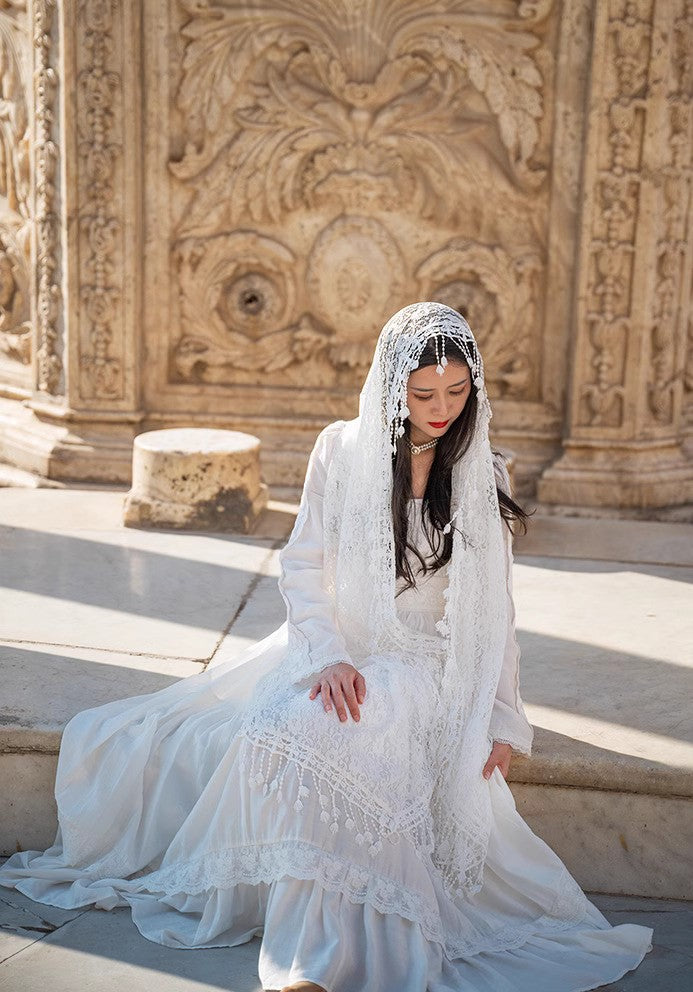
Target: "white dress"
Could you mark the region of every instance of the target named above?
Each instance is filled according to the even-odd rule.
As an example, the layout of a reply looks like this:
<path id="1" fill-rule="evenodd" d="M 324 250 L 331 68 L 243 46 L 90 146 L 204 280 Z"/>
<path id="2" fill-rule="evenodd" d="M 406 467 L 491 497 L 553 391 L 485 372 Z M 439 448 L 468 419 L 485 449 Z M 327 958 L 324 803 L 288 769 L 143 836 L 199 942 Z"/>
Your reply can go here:
<path id="1" fill-rule="evenodd" d="M 0 869 L 0 882 L 38 901 L 67 908 L 128 906 L 143 937 L 177 949 L 236 945 L 262 934 L 258 973 L 264 989 L 278 989 L 292 981 L 308 978 L 332 992 L 580 992 L 611 982 L 637 966 L 651 946 L 652 929 L 628 924 L 613 927 L 583 894 L 558 857 L 526 826 L 498 769 L 488 782 L 494 818 L 482 890 L 460 902 L 450 902 L 431 863 L 404 838 L 377 848 L 355 809 L 349 830 L 338 829 L 328 799 L 292 766 L 269 768 L 242 730 L 245 710 L 260 695 L 259 678 L 279 667 L 288 642 L 286 624 L 239 656 L 238 677 L 216 678 L 213 670 L 183 680 L 157 693 L 116 701 L 78 714 L 65 726 L 55 786 L 60 826 L 53 846 L 45 852 L 19 852 Z M 379 782 L 363 782 L 367 789 L 406 789 L 410 763 L 426 761 L 416 744 L 416 722 L 429 720 L 435 705 L 438 666 L 436 621 L 442 614 L 445 573 L 427 575 L 397 598 L 399 616 L 408 626 L 431 634 L 431 649 L 415 679 L 398 661 L 365 671 L 367 689 L 359 724 L 324 712 L 320 697 L 308 699 L 309 684 L 286 681 L 267 697 L 266 713 L 292 737 L 308 732 L 341 761 L 338 774 L 358 775 L 360 753 L 378 754 L 395 735 L 397 754 L 382 764 Z M 310 508 L 281 555 L 281 590 L 287 604 L 287 623 L 297 624 L 309 638 L 318 670 L 340 647 L 319 582 L 321 554 L 321 510 L 318 488 L 311 488 Z M 514 614 L 511 610 L 508 646 L 489 738 L 505 740 L 528 752 L 532 734 L 519 698 Z M 421 500 L 410 502 L 414 541 L 429 553 L 421 528 Z"/>

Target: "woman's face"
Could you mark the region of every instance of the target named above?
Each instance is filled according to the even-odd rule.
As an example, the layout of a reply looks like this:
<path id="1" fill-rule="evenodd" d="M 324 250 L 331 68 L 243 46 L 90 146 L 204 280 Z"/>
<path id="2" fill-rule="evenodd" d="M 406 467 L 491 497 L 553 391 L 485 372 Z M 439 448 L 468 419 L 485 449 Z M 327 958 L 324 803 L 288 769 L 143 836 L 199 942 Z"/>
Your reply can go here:
<path id="1" fill-rule="evenodd" d="M 461 413 L 469 397 L 472 388 L 470 371 L 467 365 L 450 359 L 442 375 L 438 374 L 434 365 L 414 370 L 409 376 L 407 386 L 407 403 L 411 428 L 411 439 L 413 443 L 421 443 L 423 434 L 429 439 L 443 436 Z"/>

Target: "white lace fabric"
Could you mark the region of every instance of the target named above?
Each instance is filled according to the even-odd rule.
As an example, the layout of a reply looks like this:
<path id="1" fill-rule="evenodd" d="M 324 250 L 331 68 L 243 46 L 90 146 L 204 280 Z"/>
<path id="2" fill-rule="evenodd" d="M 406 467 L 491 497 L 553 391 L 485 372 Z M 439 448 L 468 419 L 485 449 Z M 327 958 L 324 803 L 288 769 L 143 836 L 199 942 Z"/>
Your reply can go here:
<path id="1" fill-rule="evenodd" d="M 329 892 L 418 924 L 426 940 L 438 942 L 451 960 L 510 949 L 572 927 L 609 928 L 558 858 L 523 822 L 498 769 L 487 783 L 480 774 L 493 739 L 505 739 L 528 754 L 533 737 L 520 700 L 512 597 L 510 536 L 499 515 L 495 485 L 509 488 L 505 465 L 490 454 L 481 365 L 469 353 L 481 407 L 476 440 L 452 479 L 453 553 L 449 564 L 397 598 L 389 501 L 391 480 L 389 416 L 396 428 L 402 410 L 390 401 L 402 382 L 386 383 L 378 354 L 364 391 L 359 419 L 329 425 L 319 436 L 311 455 L 296 525 L 281 555 L 280 589 L 288 607 L 286 623 L 230 660 L 151 694 L 115 701 L 76 714 L 63 732 L 55 789 L 60 821 L 55 844 L 44 853 L 19 851 L 0 866 L 0 885 L 14 886 L 36 900 L 67 908 L 131 906 L 141 934 L 170 946 L 228 946 L 257 928 L 261 892 L 246 887 L 292 879 L 314 880 L 320 901 Z M 345 659 L 363 671 L 367 688 L 359 722 L 341 722 L 307 691 L 321 668 Z M 421 305 L 413 329 L 395 320 L 394 336 L 404 333 L 402 354 L 385 334 L 393 369 L 411 368 L 428 332 L 443 325 L 466 336 L 466 328 L 431 305 Z M 412 504 L 412 535 L 424 554 L 416 507 Z"/>
<path id="2" fill-rule="evenodd" d="M 480 889 L 491 821 L 487 787 L 481 774 L 493 735 L 528 753 L 532 735 L 519 698 L 516 642 L 507 622 L 512 615 L 509 581 L 511 553 L 497 504 L 496 479 L 508 480 L 502 463 L 494 463 L 487 431 L 491 413 L 484 385 L 482 364 L 472 333 L 458 313 L 440 304 L 416 304 L 397 313 L 383 329 L 361 397 L 359 418 L 331 425 L 320 434 L 310 459 L 296 524 L 281 557 L 280 588 L 287 604 L 289 652 L 283 671 L 270 675 L 246 717 L 245 732 L 259 746 L 311 771 L 345 822 L 353 820 L 348 809 L 358 808 L 371 836 L 374 855 L 386 838 L 404 829 L 432 860 L 451 897 Z M 467 356 L 479 402 L 472 443 L 454 468 L 451 507 L 455 535 L 443 591 L 443 614 L 435 624 L 436 634 L 405 624 L 395 596 L 394 544 L 390 504 L 392 485 L 391 455 L 406 416 L 406 381 L 426 343 L 434 333 L 452 337 Z M 316 740 L 308 723 L 296 734 L 277 724 L 272 696 L 286 675 L 296 684 L 307 684 L 319 670 L 341 660 L 351 661 L 375 685 L 387 669 L 406 670 L 407 693 L 418 701 L 415 713 L 384 712 L 384 718 L 408 728 L 413 748 L 407 748 L 403 763 L 401 736 L 396 731 L 350 753 L 331 755 L 330 741 Z M 431 680 L 435 688 L 425 722 L 420 719 L 418 678 Z M 333 770 L 341 761 L 352 766 L 341 777 Z M 417 763 L 413 751 L 426 757 Z M 340 815 L 332 823 L 340 830 Z M 365 721 L 359 726 L 366 739 Z"/>

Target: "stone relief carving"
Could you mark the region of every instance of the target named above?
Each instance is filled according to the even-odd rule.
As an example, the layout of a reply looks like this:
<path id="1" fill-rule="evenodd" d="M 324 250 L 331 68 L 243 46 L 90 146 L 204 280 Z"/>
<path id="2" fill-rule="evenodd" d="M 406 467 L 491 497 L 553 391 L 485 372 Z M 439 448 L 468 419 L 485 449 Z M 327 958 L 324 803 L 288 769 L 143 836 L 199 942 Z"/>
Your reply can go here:
<path id="1" fill-rule="evenodd" d="M 687 427 L 693 428 L 693 304 L 689 309 L 685 347 L 684 386 L 684 422 Z"/>
<path id="2" fill-rule="evenodd" d="M 537 275 L 542 271 L 542 261 L 535 250 L 519 251 L 512 255 L 499 246 L 487 246 L 456 238 L 422 263 L 416 273 L 422 282 L 422 297 L 446 303 L 462 312 L 474 329 L 484 354 L 490 395 L 526 399 L 533 385 L 533 364 L 530 350 L 535 333 L 537 318 Z"/>
<path id="3" fill-rule="evenodd" d="M 312 247 L 308 261 L 306 285 L 313 308 L 327 326 L 338 326 L 339 332 L 329 350 L 329 358 L 336 367 L 345 366 L 362 371 L 371 361 L 374 341 L 382 325 L 382 315 L 387 315 L 397 309 L 405 289 L 405 264 L 397 244 L 381 223 L 374 219 L 361 216 L 339 217 L 322 231 Z"/>
<path id="4" fill-rule="evenodd" d="M 174 350 L 174 368 L 178 379 L 211 382 L 221 381 L 227 367 L 267 372 L 285 368 L 292 363 L 304 361 L 326 348 L 330 338 L 306 313 L 295 323 L 288 323 L 295 304 L 294 254 L 279 242 L 250 232 L 241 232 L 212 239 L 188 239 L 179 244 L 177 252 L 181 315 L 186 331 Z"/>
<path id="5" fill-rule="evenodd" d="M 36 283 L 37 388 L 44 393 L 57 394 L 62 387 L 63 367 L 58 326 L 62 296 L 57 276 L 60 230 L 56 204 L 58 193 L 58 146 L 54 138 L 58 78 L 54 65 L 57 61 L 54 38 L 57 0 L 34 0 L 33 13 L 34 77 L 34 94 L 35 112 L 33 166 L 35 187 Z"/>
<path id="6" fill-rule="evenodd" d="M 353 402 L 378 329 L 395 307 L 427 296 L 444 300 L 466 313 L 482 341 L 496 407 L 498 436 L 517 448 L 518 477 L 527 493 L 541 471 L 539 496 L 559 505 L 653 505 L 690 500 L 690 441 L 693 424 L 693 330 L 690 269 L 693 10 L 692 0 L 435 0 L 335 0 L 331 6 L 297 0 L 0 0 L 0 360 L 5 394 L 22 396 L 32 377 L 51 403 L 31 402 L 37 421 L 25 430 L 27 411 L 17 399 L 28 467 L 42 458 L 57 477 L 126 478 L 128 446 L 142 416 L 156 423 L 241 420 L 262 433 L 271 481 L 299 480 L 316 417 L 342 417 Z M 50 411 L 71 417 L 69 442 L 56 441 Z M 580 266 L 575 265 L 577 230 L 582 227 Z M 568 423 L 560 424 L 569 385 Z M 625 468 L 613 485 L 614 460 Z M 152 360 L 142 370 L 139 346 Z M 66 326 L 74 341 L 63 351 Z"/>
<path id="7" fill-rule="evenodd" d="M 27 28 L 24 3 L 4 3 L 0 13 L 0 355 L 27 366 L 31 359 L 31 331 L 27 291 L 28 279 L 30 223 L 29 188 L 30 184 L 30 144 L 27 99 L 27 79 L 29 75 L 26 64 L 30 42 Z"/>
<path id="8" fill-rule="evenodd" d="M 121 124 L 122 109 L 116 105 L 122 78 L 113 68 L 113 19 L 119 7 L 119 0 L 83 0 L 79 9 L 80 50 L 85 56 L 85 65 L 78 74 L 79 171 L 81 195 L 80 228 L 84 240 L 80 260 L 80 293 L 88 328 L 86 336 L 90 344 L 82 350 L 80 390 L 83 397 L 119 398 L 123 393 L 123 372 L 121 359 L 113 352 L 113 327 L 121 295 L 116 276 L 116 240 L 121 228 L 117 211 L 114 207 L 114 174 L 117 161 L 122 151 Z"/>
<path id="9" fill-rule="evenodd" d="M 25 219 L 29 219 L 29 141 L 28 118 L 25 87 L 17 47 L 24 39 L 17 36 L 19 26 L 15 19 L 0 11 L 0 196 L 5 198 L 7 208 Z"/>
<path id="10" fill-rule="evenodd" d="M 8 229 L 0 230 L 0 353 L 27 366 L 31 360 L 31 327 L 28 302 L 28 266 L 27 261 L 28 245 L 24 236 L 28 233 L 25 227 L 19 234 L 19 238 Z"/>
<path id="11" fill-rule="evenodd" d="M 680 311 L 681 288 L 686 279 L 686 266 L 691 210 L 691 108 L 693 93 L 693 3 L 683 1 L 678 6 L 678 15 L 674 21 L 671 86 L 666 99 L 666 118 L 662 137 L 668 160 L 662 171 L 658 223 L 661 236 L 657 245 L 656 278 L 652 308 L 652 325 L 650 331 L 650 375 L 648 381 L 648 408 L 651 422 L 661 425 L 672 424 L 675 414 L 675 400 L 680 374 L 676 342 L 679 321 L 685 321 L 685 314 Z"/>
<path id="12" fill-rule="evenodd" d="M 545 231 L 534 219 L 540 195 L 542 220 L 546 222 L 546 158 L 545 85 L 552 58 L 543 41 L 552 2 L 519 3 L 512 11 L 496 0 L 482 7 L 464 0 L 447 4 L 444 12 L 396 0 L 344 1 L 335 15 L 320 17 L 308 0 L 271 0 L 256 10 L 237 0 L 178 0 L 184 57 L 174 106 L 182 129 L 172 148 L 169 171 L 187 195 L 173 234 L 172 269 L 180 277 L 179 332 L 172 341 L 169 380 L 247 381 L 242 372 L 273 371 L 321 357 L 342 382 L 358 382 L 382 322 L 399 306 L 420 296 L 415 271 L 451 234 L 479 229 L 503 251 L 514 253 L 517 230 L 522 230 L 528 256 L 540 257 Z M 524 396 L 538 376 L 527 364 L 528 347 L 524 358 L 505 359 L 499 392 Z M 293 307 L 278 314 L 273 301 L 280 298 L 272 244 L 281 241 L 293 258 L 283 263 L 293 277 Z M 246 240 L 255 233 L 254 247 L 228 250 L 250 266 L 244 274 L 231 266 L 220 277 L 210 275 L 225 239 Z M 494 231 L 483 231 L 484 192 L 506 207 Z M 506 312 L 520 291 L 516 279 L 500 279 L 493 297 Z M 404 243 L 406 223 L 430 223 L 430 234 L 421 247 Z M 250 319 L 244 293 L 255 287 L 257 313 Z M 469 284 L 470 302 L 484 282 L 476 275 Z M 246 340 L 251 323 L 254 349 L 248 354 Z M 223 285 L 227 306 L 214 299 Z M 528 272 L 519 283 L 534 286 Z M 487 246 L 479 243 L 479 266 Z"/>
<path id="13" fill-rule="evenodd" d="M 617 427 L 623 422 L 626 363 L 631 327 L 630 314 L 635 228 L 638 204 L 643 133 L 643 95 L 647 82 L 651 35 L 651 3 L 647 4 L 648 14 L 643 16 L 644 4 L 610 0 L 605 64 L 612 67 L 613 77 L 609 82 L 604 131 L 599 146 L 599 167 L 596 171 L 596 191 L 587 285 L 588 304 L 586 317 L 589 328 L 591 374 L 581 386 L 580 425 Z"/>
<path id="14" fill-rule="evenodd" d="M 317 18 L 314 5 L 304 0 L 265 3 L 254 13 L 240 0 L 178 0 L 190 18 L 181 31 L 187 41 L 183 76 L 175 103 L 186 121 L 187 142 L 182 157 L 169 166 L 178 179 L 188 181 L 206 173 L 181 233 L 192 227 L 199 233 L 221 223 L 234 226 L 243 218 L 279 220 L 286 211 L 327 204 L 343 209 L 406 207 L 424 217 L 448 219 L 458 206 L 455 195 L 463 178 L 475 183 L 481 163 L 498 173 L 502 169 L 513 182 L 534 188 L 543 182 L 546 171 L 531 161 L 538 144 L 538 121 L 542 116 L 542 75 L 532 53 L 540 41 L 529 29 L 538 13 L 544 18 L 550 5 L 523 5 L 524 20 L 505 17 L 502 4 L 488 4 L 488 14 L 464 2 L 449 5 L 445 14 L 393 0 L 364 0 L 356 6 L 345 1 L 334 15 Z"/>

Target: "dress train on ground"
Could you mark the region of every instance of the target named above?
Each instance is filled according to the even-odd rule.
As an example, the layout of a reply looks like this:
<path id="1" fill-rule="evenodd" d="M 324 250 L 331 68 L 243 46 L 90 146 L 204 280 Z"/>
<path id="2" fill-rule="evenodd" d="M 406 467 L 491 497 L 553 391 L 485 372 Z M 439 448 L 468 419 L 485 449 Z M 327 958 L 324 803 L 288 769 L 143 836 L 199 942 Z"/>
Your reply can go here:
<path id="1" fill-rule="evenodd" d="M 313 746 L 339 757 L 329 792 L 296 763 L 285 763 L 244 732 L 244 718 L 263 680 L 279 672 L 287 650 L 287 623 L 227 664 L 190 677 L 152 694 L 116 701 L 77 714 L 64 729 L 56 780 L 59 826 L 54 845 L 45 852 L 17 852 L 0 869 L 0 885 L 16 888 L 36 901 L 62 907 L 130 907 L 134 923 L 145 938 L 176 949 L 233 946 L 262 935 L 258 973 L 264 989 L 277 989 L 299 979 L 313 980 L 331 992 L 583 992 L 613 981 L 638 965 L 651 946 L 652 929 L 631 925 L 612 926 L 584 894 L 555 853 L 526 825 L 498 768 L 488 783 L 493 823 L 482 889 L 461 899 L 450 899 L 429 856 L 405 828 L 379 846 L 353 810 L 350 828 L 332 802 L 339 801 L 339 774 L 357 774 L 360 754 L 376 751 L 393 726 L 400 742 L 383 765 L 372 765 L 386 806 L 389 788 L 406 792 L 409 770 L 426 771 L 426 756 L 413 743 L 436 708 L 436 653 L 421 659 L 414 681 L 411 666 L 391 656 L 364 669 L 367 686 L 361 722 L 340 724 L 334 711 L 325 714 L 320 698 L 309 700 L 307 686 L 279 679 L 268 711 L 287 738 L 310 732 Z M 434 639 L 445 579 L 437 572 L 401 597 L 398 611 L 403 624 Z M 521 724 L 514 676 L 507 679 L 505 710 Z"/>

